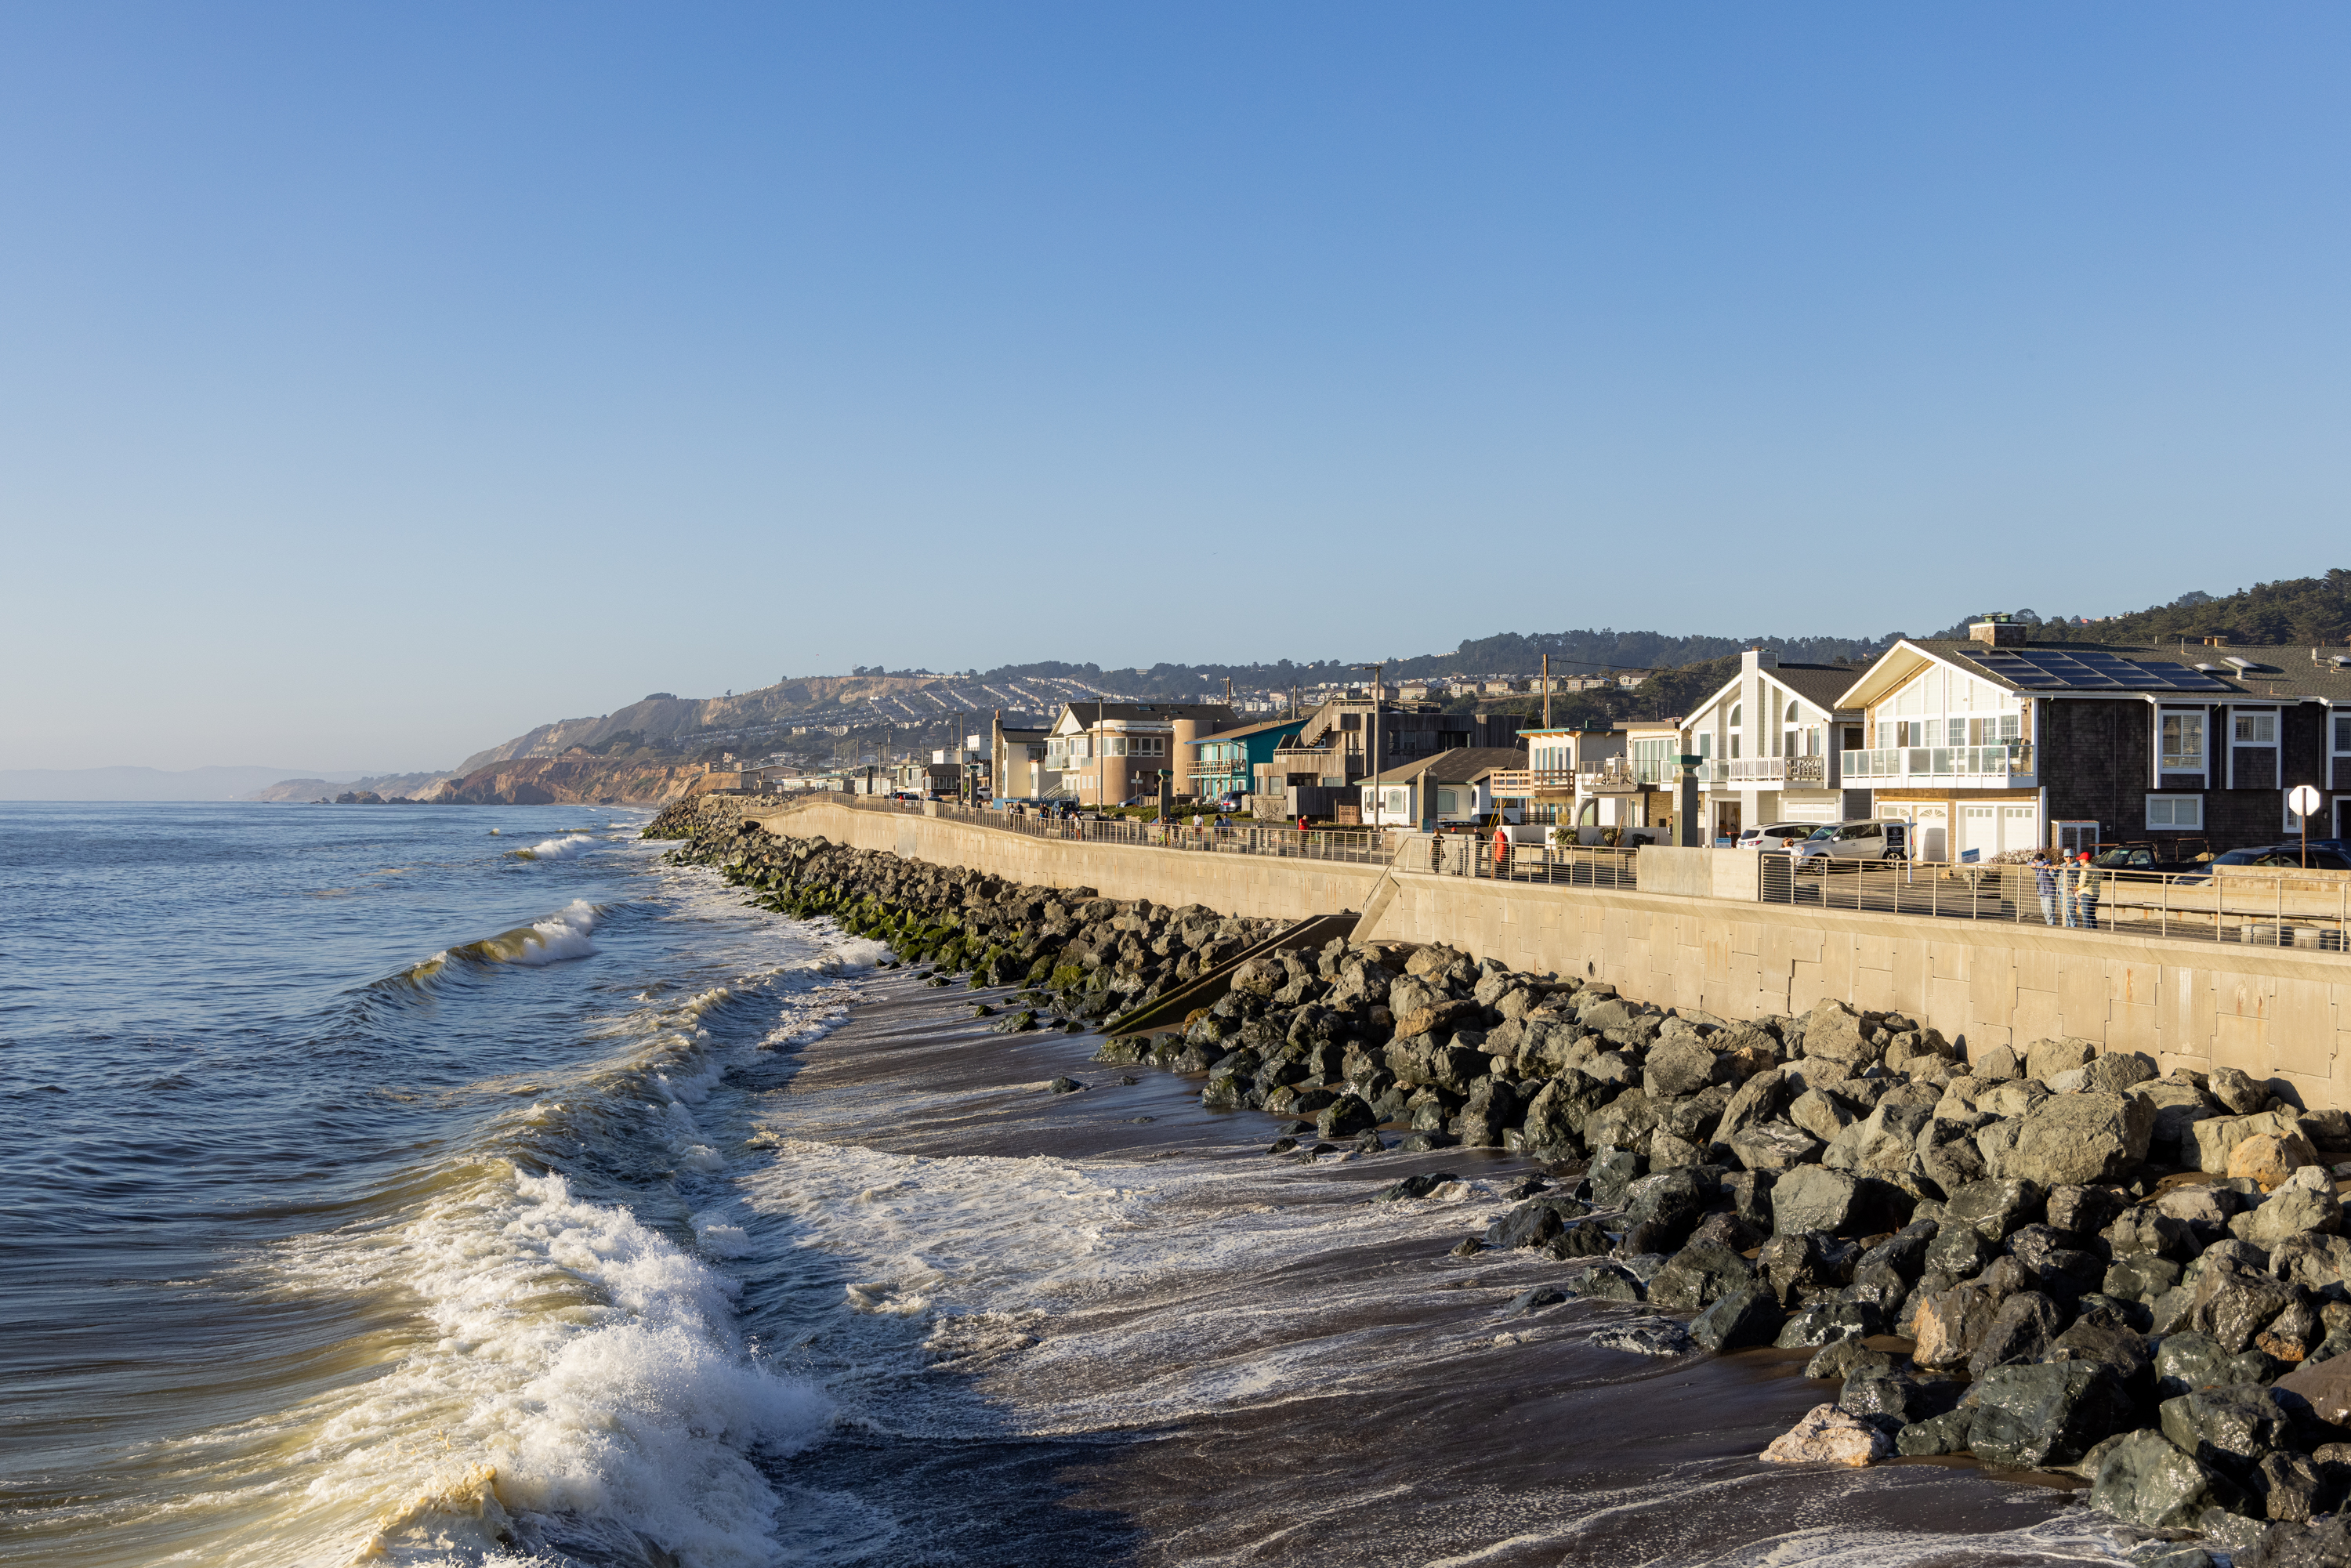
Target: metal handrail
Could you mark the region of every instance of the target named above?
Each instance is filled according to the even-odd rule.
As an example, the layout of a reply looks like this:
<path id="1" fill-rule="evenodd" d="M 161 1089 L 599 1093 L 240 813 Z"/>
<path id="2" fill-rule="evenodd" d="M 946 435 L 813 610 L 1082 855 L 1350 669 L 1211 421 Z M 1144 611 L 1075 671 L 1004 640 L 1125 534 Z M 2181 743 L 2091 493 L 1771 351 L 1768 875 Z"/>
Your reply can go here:
<path id="1" fill-rule="evenodd" d="M 2099 869 L 2094 897 L 2085 903 L 2075 874 L 2050 866 L 2045 893 L 2042 869 L 2029 864 L 1836 861 L 1815 857 L 1797 871 L 1784 852 L 1765 852 L 1759 857 L 1761 902 L 2041 925 L 2049 928 L 2335 952 L 2351 951 L 2351 880 L 2286 868 L 2273 872 L 2231 867 L 2193 873 Z"/>

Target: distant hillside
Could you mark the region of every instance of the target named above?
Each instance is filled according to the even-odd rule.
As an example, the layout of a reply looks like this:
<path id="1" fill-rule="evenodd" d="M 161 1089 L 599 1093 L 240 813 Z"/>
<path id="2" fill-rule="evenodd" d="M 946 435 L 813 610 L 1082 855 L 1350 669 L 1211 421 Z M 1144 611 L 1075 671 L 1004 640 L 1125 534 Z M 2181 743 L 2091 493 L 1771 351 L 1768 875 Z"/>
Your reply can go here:
<path id="1" fill-rule="evenodd" d="M 2035 639 L 2124 643 L 2155 643 L 2223 635 L 2238 643 L 2272 646 L 2343 644 L 2351 637 L 2351 569 L 2330 569 L 2324 576 L 2260 583 L 2221 598 L 2198 591 L 2145 611 L 2083 623 L 2043 619 L 2029 610 L 2014 613 L 2038 623 Z M 1942 635 L 1964 635 L 1964 623 Z"/>
<path id="2" fill-rule="evenodd" d="M 256 798 L 251 792 L 286 776 L 288 769 L 229 766 L 172 771 L 139 767 L 114 767 L 80 769 L 26 769 L 0 771 L 0 800 L 21 801 L 47 800 L 100 801 L 213 801 Z M 329 779 L 347 781 L 359 776 L 338 772 L 312 781 L 324 788 Z M 350 787 L 346 782 L 335 783 L 337 789 Z"/>
<path id="3" fill-rule="evenodd" d="M 306 802 L 333 798 L 343 792 L 371 791 L 388 799 L 397 796 L 422 798 L 434 794 L 452 774 L 444 770 L 391 775 L 287 779 L 237 798 L 264 802 Z"/>
<path id="4" fill-rule="evenodd" d="M 963 727 L 984 732 L 992 710 L 1015 722 L 1037 723 L 1070 702 L 1102 697 L 1195 699 L 1224 690 L 1274 692 L 1355 678 L 1350 660 L 1170 664 L 1123 669 L 1049 661 L 955 672 L 856 666 L 849 674 L 804 676 L 714 698 L 655 693 L 608 714 L 544 725 L 469 757 L 448 775 L 413 774 L 360 783 L 381 794 L 432 795 L 442 779 L 455 778 L 460 798 L 492 800 L 545 789 L 559 799 L 644 800 L 668 798 L 687 787 L 679 765 L 733 752 L 748 758 L 785 751 L 822 757 L 832 747 L 829 732 L 896 730 L 900 746 Z M 1388 658 L 1390 680 L 1453 674 L 1531 676 L 1548 654 L 1555 676 L 1632 670 L 1659 673 L 1631 690 L 1582 694 L 1553 701 L 1554 717 L 1576 722 L 1673 712 L 1709 689 L 1739 651 L 1760 644 L 1788 663 L 1859 665 L 1874 660 L 1904 631 L 1871 637 L 1689 635 L 1602 628 L 1468 638 L 1449 652 Z M 2351 636 L 2351 570 L 2335 569 L 2320 577 L 2262 584 L 2223 598 L 2196 591 L 2143 612 L 2097 622 L 2020 609 L 2043 639 L 2150 642 L 2221 634 L 2251 643 L 2339 643 Z M 285 779 L 260 793 L 270 799 L 315 799 L 348 779 Z M 520 762 L 561 758 L 568 768 L 550 775 L 513 768 Z M 1964 635 L 1965 620 L 1940 632 L 1909 628 L 1919 635 Z"/>

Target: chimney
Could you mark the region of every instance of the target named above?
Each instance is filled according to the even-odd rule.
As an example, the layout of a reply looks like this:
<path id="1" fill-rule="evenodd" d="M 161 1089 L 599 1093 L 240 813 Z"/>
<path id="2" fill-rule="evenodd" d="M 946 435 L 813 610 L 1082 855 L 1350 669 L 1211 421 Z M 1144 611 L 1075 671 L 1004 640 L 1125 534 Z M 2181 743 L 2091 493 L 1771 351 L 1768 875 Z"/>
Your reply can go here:
<path id="1" fill-rule="evenodd" d="M 1969 624 L 1968 632 L 1970 641 L 1991 646 L 2006 646 L 2024 643 L 2027 640 L 2027 627 L 2013 621 L 2009 614 L 1994 612 L 1980 615 Z"/>
<path id="2" fill-rule="evenodd" d="M 1776 653 L 1758 646 L 1741 652 L 1742 672 L 1751 673 L 1761 669 L 1776 668 L 1778 664 Z"/>

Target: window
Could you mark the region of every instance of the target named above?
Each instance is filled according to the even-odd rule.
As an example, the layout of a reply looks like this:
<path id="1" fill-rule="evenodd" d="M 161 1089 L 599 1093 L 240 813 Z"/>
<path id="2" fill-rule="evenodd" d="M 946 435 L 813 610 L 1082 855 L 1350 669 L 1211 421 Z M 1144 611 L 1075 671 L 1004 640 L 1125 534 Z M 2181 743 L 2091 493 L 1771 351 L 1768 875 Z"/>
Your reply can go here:
<path id="1" fill-rule="evenodd" d="M 1458 792 L 1451 789 L 1442 789 L 1437 791 L 1437 808 L 1439 815 L 1451 815 L 1458 813 Z"/>
<path id="2" fill-rule="evenodd" d="M 2351 754 L 2351 715 L 2336 714 L 2333 720 L 2333 750 L 2338 754 Z"/>
<path id="3" fill-rule="evenodd" d="M 1735 729 L 1743 726 L 1743 704 L 1734 704 L 1729 712 L 1728 724 Z"/>
<path id="4" fill-rule="evenodd" d="M 2163 713 L 2160 717 L 2159 767 L 2161 771 L 2201 773 L 2205 770 L 2204 727 L 2206 716 L 2200 713 Z"/>
<path id="5" fill-rule="evenodd" d="M 1954 717 L 1947 720 L 1945 727 L 1947 738 L 1945 744 L 1953 747 L 1964 747 L 1967 743 L 1967 721 L 1962 717 Z"/>
<path id="6" fill-rule="evenodd" d="M 2198 795 L 2151 795 L 2147 796 L 2146 820 L 2148 830 L 2202 830 L 2203 798 Z"/>
<path id="7" fill-rule="evenodd" d="M 2237 745 L 2272 746 L 2276 743 L 2276 716 L 2273 713 L 2241 713 L 2234 716 L 2234 740 Z"/>
<path id="8" fill-rule="evenodd" d="M 1784 722 L 1790 725 L 1794 725 L 1798 718 L 1798 704 L 1792 699 L 1786 706 L 1784 716 Z"/>
<path id="9" fill-rule="evenodd" d="M 1387 788 L 1384 792 L 1385 800 L 1384 810 L 1385 814 L 1402 816 L 1408 812 L 1406 788 Z"/>
<path id="10" fill-rule="evenodd" d="M 1702 758 L 1711 758 L 1713 754 L 1713 743 L 1714 737 L 1711 733 L 1702 733 L 1698 737 L 1698 753 Z M 2351 721 L 2341 721 L 2347 723 Z"/>

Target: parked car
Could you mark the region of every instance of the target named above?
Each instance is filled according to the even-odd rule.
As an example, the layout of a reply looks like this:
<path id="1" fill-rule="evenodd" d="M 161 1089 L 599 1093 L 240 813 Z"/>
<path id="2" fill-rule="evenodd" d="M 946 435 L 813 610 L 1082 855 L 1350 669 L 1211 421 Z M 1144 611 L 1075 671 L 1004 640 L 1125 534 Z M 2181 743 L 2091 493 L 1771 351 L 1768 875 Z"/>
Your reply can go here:
<path id="1" fill-rule="evenodd" d="M 1909 858 L 1908 823 L 1901 821 L 1866 820 L 1818 828 L 1806 839 L 1793 845 L 1794 870 L 1827 871 L 1834 862 L 1905 861 Z"/>
<path id="2" fill-rule="evenodd" d="M 1782 822 L 1761 825 L 1745 830 L 1737 837 L 1736 847 L 1742 849 L 1785 850 L 1811 837 L 1821 824 L 1809 822 Z"/>
<path id="3" fill-rule="evenodd" d="M 2351 872 L 2351 852 L 2315 841 L 2308 847 L 2306 862 L 2303 846 L 2298 842 L 2238 849 L 2222 853 L 2203 866 L 2183 875 L 2181 881 L 2193 883 L 2209 880 L 2213 867 L 2283 868 Z"/>

